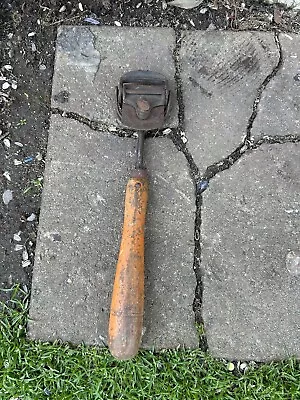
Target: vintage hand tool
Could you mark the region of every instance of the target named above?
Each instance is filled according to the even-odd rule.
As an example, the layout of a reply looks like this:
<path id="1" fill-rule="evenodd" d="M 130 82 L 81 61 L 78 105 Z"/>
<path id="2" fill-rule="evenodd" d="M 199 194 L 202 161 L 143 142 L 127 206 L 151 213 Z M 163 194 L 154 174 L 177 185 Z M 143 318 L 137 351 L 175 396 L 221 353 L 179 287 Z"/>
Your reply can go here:
<path id="1" fill-rule="evenodd" d="M 108 343 L 112 355 L 118 359 L 125 360 L 134 357 L 138 351 L 140 345 L 142 333 L 144 308 L 144 234 L 146 211 L 148 195 L 148 181 L 143 159 L 143 153 L 145 133 L 150 130 L 157 129 L 162 127 L 168 112 L 170 93 L 167 80 L 162 74 L 149 71 L 139 71 L 126 72 L 121 78 L 117 90 L 117 110 L 120 121 L 124 126 L 138 131 L 138 138 L 135 168 L 128 182 L 126 190 L 124 219 L 122 236 L 113 289 L 109 322 Z"/>

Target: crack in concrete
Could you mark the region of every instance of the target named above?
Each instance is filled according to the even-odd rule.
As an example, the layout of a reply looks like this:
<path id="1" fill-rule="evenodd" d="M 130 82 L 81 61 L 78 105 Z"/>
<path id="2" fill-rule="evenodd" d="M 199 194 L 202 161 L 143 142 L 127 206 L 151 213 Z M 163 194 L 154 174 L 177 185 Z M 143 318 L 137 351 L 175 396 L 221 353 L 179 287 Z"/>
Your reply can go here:
<path id="1" fill-rule="evenodd" d="M 283 57 L 282 48 L 279 37 L 279 34 L 276 30 L 274 33 L 274 39 L 279 55 L 278 61 L 276 65 L 273 69 L 270 74 L 268 74 L 257 90 L 257 94 L 253 103 L 252 113 L 250 117 L 249 116 L 248 124 L 246 130 L 246 140 L 250 140 L 253 124 L 257 116 L 259 104 L 263 93 L 270 81 L 275 77 L 282 66 L 283 62 Z"/>
<path id="2" fill-rule="evenodd" d="M 253 103 L 252 112 L 248 120 L 246 131 L 246 137 L 230 155 L 212 165 L 208 166 L 202 178 L 196 186 L 196 207 L 195 230 L 195 248 L 194 269 L 196 276 L 197 284 L 194 302 L 194 309 L 196 322 L 200 323 L 202 328 L 200 334 L 200 346 L 207 351 L 208 346 L 202 314 L 203 280 L 204 272 L 201 266 L 201 229 L 202 219 L 201 215 L 202 199 L 202 188 L 201 183 L 206 183 L 205 188 L 208 186 L 209 180 L 224 170 L 228 169 L 244 155 L 249 153 L 264 144 L 273 144 L 296 143 L 300 143 L 300 136 L 292 134 L 288 135 L 263 136 L 257 139 L 252 139 L 252 130 L 254 122 L 258 114 L 260 102 L 264 91 L 270 82 L 277 74 L 283 64 L 283 54 L 278 32 L 274 31 L 274 38 L 279 54 L 278 62 L 271 72 L 264 80 L 257 90 L 257 94 Z"/>
<path id="3" fill-rule="evenodd" d="M 96 36 L 92 29 L 90 28 L 92 27 L 88 27 L 89 30 L 93 37 L 93 44 L 94 50 L 98 52 L 99 54 L 99 62 L 96 70 L 94 74 L 92 82 L 95 83 L 95 80 L 100 69 L 101 63 L 101 56 L 99 51 L 97 50 L 96 45 Z"/>
<path id="4" fill-rule="evenodd" d="M 121 128 L 114 125 L 108 124 L 103 121 L 92 120 L 77 113 L 72 111 L 66 111 L 59 108 L 51 108 L 51 113 L 55 115 L 59 115 L 65 118 L 68 118 L 83 124 L 87 126 L 91 129 L 95 131 L 111 134 L 123 138 L 137 138 L 137 131 L 128 128 Z M 168 137 L 172 132 L 172 131 L 176 131 L 177 128 L 165 128 L 153 131 L 146 131 L 146 138 Z"/>
<path id="5" fill-rule="evenodd" d="M 173 53 L 173 59 L 175 67 L 175 79 L 177 90 L 178 112 L 178 120 L 179 122 L 178 129 L 174 130 L 169 134 L 177 150 L 182 152 L 186 159 L 189 170 L 189 172 L 195 187 L 195 204 L 196 208 L 195 212 L 194 233 L 194 253 L 193 268 L 196 279 L 196 285 L 193 303 L 193 309 L 195 316 L 195 323 L 199 325 L 203 328 L 203 322 L 201 310 L 202 308 L 203 282 L 203 272 L 201 268 L 201 246 L 200 242 L 201 222 L 201 216 L 202 196 L 201 192 L 197 192 L 197 188 L 201 179 L 199 169 L 193 158 L 193 157 L 183 139 L 185 113 L 183 95 L 181 76 L 180 51 L 182 42 L 184 35 L 181 29 L 174 27 L 176 43 Z M 199 346 L 204 352 L 208 349 L 206 336 L 204 329 L 199 330 Z"/>
<path id="6" fill-rule="evenodd" d="M 270 82 L 277 74 L 283 63 L 283 54 L 278 32 L 274 31 L 274 39 L 279 55 L 278 62 L 271 72 L 263 81 L 257 90 L 257 94 L 254 100 L 252 108 L 252 112 L 248 120 L 245 139 L 230 155 L 207 168 L 205 173 L 201 179 L 199 169 L 187 147 L 182 141 L 180 134 L 184 129 L 184 107 L 181 78 L 179 73 L 181 72 L 179 54 L 183 37 L 181 30 L 175 29 L 176 39 L 176 46 L 174 52 L 174 61 L 176 70 L 175 79 L 177 86 L 177 94 L 179 109 L 178 117 L 179 121 L 179 126 L 178 130 L 173 132 L 171 137 L 176 148 L 185 155 L 189 168 L 191 176 L 195 185 L 196 206 L 195 217 L 194 240 L 194 260 L 193 267 L 196 278 L 196 287 L 193 308 L 195 315 L 195 322 L 201 326 L 199 334 L 199 345 L 202 350 L 207 351 L 208 347 L 204 324 L 202 314 L 203 282 L 204 272 L 201 266 L 201 246 L 202 204 L 203 200 L 202 193 L 208 185 L 209 180 L 221 172 L 229 168 L 246 153 L 257 148 L 263 144 L 281 144 L 289 142 L 300 142 L 300 136 L 295 135 L 275 136 L 271 137 L 267 136 L 254 140 L 251 139 L 253 125 L 259 111 L 259 105 L 264 91 Z"/>
<path id="7" fill-rule="evenodd" d="M 264 143 L 283 143 L 293 141 L 291 142 L 297 141 L 297 135 L 276 136 L 270 137 L 266 137 L 254 140 L 252 137 L 252 128 L 259 111 L 259 105 L 264 91 L 270 82 L 277 74 L 283 64 L 283 56 L 282 47 L 280 41 L 279 34 L 276 30 L 274 33 L 274 39 L 279 55 L 277 64 L 273 69 L 266 77 L 257 90 L 257 94 L 252 105 L 252 112 L 248 120 L 245 138 L 230 155 L 207 167 L 201 181 L 208 181 L 224 170 L 228 169 L 248 151 L 253 149 Z"/>
<path id="8" fill-rule="evenodd" d="M 79 114 L 75 112 L 70 111 L 66 111 L 56 107 L 57 108 L 51 108 L 51 113 L 55 115 L 59 115 L 62 117 L 74 120 L 78 122 L 87 126 L 94 131 L 105 132 L 109 131 L 109 125 L 101 121 L 98 121 L 92 120 Z M 120 135 L 117 131 L 115 132 L 110 132 L 116 135 L 121 137 L 121 133 Z"/>
<path id="9" fill-rule="evenodd" d="M 202 179 L 204 181 L 208 181 L 213 178 L 218 174 L 223 171 L 228 169 L 245 154 L 250 154 L 251 151 L 256 149 L 263 144 L 273 144 L 296 143 L 300 143 L 300 135 L 294 135 L 289 135 L 264 136 L 255 140 L 251 140 L 247 143 L 243 143 L 238 146 L 230 155 L 216 163 L 208 167 Z"/>

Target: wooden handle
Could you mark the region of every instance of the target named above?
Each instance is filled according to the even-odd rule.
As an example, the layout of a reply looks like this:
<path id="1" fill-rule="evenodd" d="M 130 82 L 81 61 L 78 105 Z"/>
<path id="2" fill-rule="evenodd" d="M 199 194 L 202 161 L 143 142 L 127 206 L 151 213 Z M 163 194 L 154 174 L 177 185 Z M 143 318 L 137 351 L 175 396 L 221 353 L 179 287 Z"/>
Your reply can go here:
<path id="1" fill-rule="evenodd" d="M 112 355 L 118 359 L 123 360 L 129 359 L 133 357 L 137 354 L 141 340 L 143 322 L 144 304 L 144 232 L 148 193 L 148 182 L 145 170 L 136 170 L 134 175 L 129 181 L 126 189 L 124 222 L 121 242 L 113 289 L 109 323 L 108 345 Z"/>

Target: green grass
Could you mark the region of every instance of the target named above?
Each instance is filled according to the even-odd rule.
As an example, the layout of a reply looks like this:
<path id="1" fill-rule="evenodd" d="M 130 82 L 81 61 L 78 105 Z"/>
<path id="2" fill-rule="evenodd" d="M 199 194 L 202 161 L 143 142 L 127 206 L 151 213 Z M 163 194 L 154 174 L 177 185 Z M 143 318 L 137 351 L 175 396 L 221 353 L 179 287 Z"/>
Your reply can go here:
<path id="1" fill-rule="evenodd" d="M 144 351 L 134 360 L 121 362 L 112 358 L 108 351 L 82 345 L 75 348 L 65 344 L 55 344 L 34 342 L 26 340 L 26 330 L 28 294 L 14 287 L 11 300 L 0 306 L 0 400 L 16 399 L 20 400 L 63 399 L 131 399 L 160 400 L 220 399 L 224 400 L 235 399 L 245 400 L 250 399 L 293 400 L 300 399 L 300 373 L 299 362 L 293 359 L 283 362 L 260 365 L 250 365 L 246 373 L 230 372 L 226 362 L 216 360 L 200 351 L 164 351 L 156 354 Z"/>

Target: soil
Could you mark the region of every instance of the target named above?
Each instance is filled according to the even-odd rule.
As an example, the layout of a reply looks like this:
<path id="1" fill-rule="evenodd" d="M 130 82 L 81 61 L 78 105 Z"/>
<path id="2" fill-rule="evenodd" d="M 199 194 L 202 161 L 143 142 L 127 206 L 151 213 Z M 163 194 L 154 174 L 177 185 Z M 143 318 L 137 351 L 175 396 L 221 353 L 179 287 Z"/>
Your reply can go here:
<path id="1" fill-rule="evenodd" d="M 42 188 L 42 181 L 47 144 L 47 140 L 50 112 L 51 82 L 53 71 L 56 31 L 60 24 L 90 24 L 83 19 L 90 17 L 105 25 L 173 27 L 177 30 L 195 29 L 202 30 L 211 29 L 250 30 L 271 30 L 276 29 L 287 32 L 299 32 L 300 22 L 300 14 L 292 10 L 287 10 L 282 6 L 264 4 L 260 1 L 243 1 L 236 0 L 205 2 L 195 8 L 187 10 L 166 5 L 162 0 L 116 0 L 102 0 L 70 1 L 44 0 L 12 1 L 2 0 L 0 15 L 0 186 L 0 233 L 0 288 L 8 288 L 17 283 L 30 289 Z M 2 194 L 7 190 L 12 190 L 13 200 L 6 206 L 2 200 Z M 1 291 L 0 300 L 6 299 L 7 294 Z M 23 249 L 17 250 L 16 245 L 23 245 Z M 2 87 L 6 82 L 10 84 L 9 88 Z M 27 221 L 35 217 L 34 221 Z"/>

